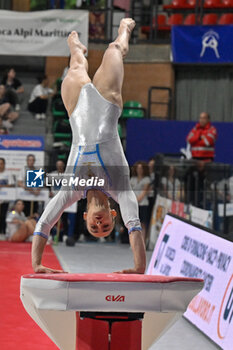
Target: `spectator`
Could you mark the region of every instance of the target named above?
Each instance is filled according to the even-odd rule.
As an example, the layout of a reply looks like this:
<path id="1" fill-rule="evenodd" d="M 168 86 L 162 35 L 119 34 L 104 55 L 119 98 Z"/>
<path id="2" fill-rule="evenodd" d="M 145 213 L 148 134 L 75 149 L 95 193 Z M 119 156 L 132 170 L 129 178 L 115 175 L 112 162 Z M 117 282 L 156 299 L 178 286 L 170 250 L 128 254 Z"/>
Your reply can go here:
<path id="1" fill-rule="evenodd" d="M 48 104 L 48 98 L 53 94 L 53 90 L 48 87 L 48 79 L 46 75 L 42 76 L 44 77 L 38 79 L 39 83 L 39 84 L 36 85 L 32 91 L 29 101 L 28 106 L 29 111 L 36 115 L 34 116 L 37 120 L 46 118 L 46 112 Z"/>
<path id="2" fill-rule="evenodd" d="M 7 135 L 8 133 L 8 132 L 7 128 L 6 128 L 2 126 L 0 126 L 0 135 Z"/>
<path id="3" fill-rule="evenodd" d="M 5 85 L 0 85 L 0 116 L 3 120 L 5 123 L 5 127 L 12 128 L 12 122 L 16 120 L 18 118 L 19 114 L 19 113 L 12 110 L 12 107 L 6 95 L 6 90 L 4 86 Z"/>
<path id="4" fill-rule="evenodd" d="M 6 170 L 5 167 L 5 160 L 4 158 L 0 158 L 0 189 L 6 187 L 11 187 L 15 184 L 13 184 L 13 179 L 11 173 Z M 6 215 L 8 208 L 9 202 L 7 201 L 0 201 L 0 233 L 5 233 L 6 225 L 5 221 Z"/>
<path id="5" fill-rule="evenodd" d="M 63 176 L 65 169 L 65 163 L 61 160 L 57 160 L 56 165 L 56 170 L 52 172 L 47 175 L 48 179 L 48 183 L 52 183 L 51 179 L 52 177 L 56 179 L 57 180 L 56 182 L 54 181 L 52 186 L 50 188 L 49 186 L 50 196 L 51 198 L 60 190 L 61 186 L 62 185 L 58 182 L 63 178 Z"/>
<path id="6" fill-rule="evenodd" d="M 180 200 L 181 194 L 181 184 L 179 180 L 175 177 L 175 167 L 171 165 L 170 165 L 168 169 L 167 175 L 166 177 L 162 177 L 161 181 L 163 189 L 163 191 L 165 194 L 167 198 L 174 200 Z"/>
<path id="7" fill-rule="evenodd" d="M 8 134 L 7 124 L 0 116 L 0 135 L 7 134 Z"/>
<path id="8" fill-rule="evenodd" d="M 215 127 L 211 124 L 210 119 L 210 115 L 206 112 L 202 112 L 199 118 L 199 122 L 195 126 L 189 133 L 187 137 L 187 141 L 191 146 L 192 159 L 202 160 L 208 162 L 214 160 L 214 148 L 217 137 L 217 131 Z"/>
<path id="9" fill-rule="evenodd" d="M 28 154 L 26 160 L 27 164 L 26 167 L 23 167 L 22 170 L 19 175 L 18 180 L 18 186 L 23 188 L 28 191 L 29 191 L 35 196 L 39 195 L 40 191 L 40 189 L 38 188 L 30 188 L 26 187 L 26 176 L 27 170 L 36 170 L 35 166 L 34 165 L 36 160 L 34 155 L 32 154 Z M 31 207 L 33 204 L 34 213 L 36 213 L 38 209 L 38 202 L 34 201 L 32 204 L 30 201 L 24 201 L 24 205 L 25 211 L 26 216 L 29 216 L 31 212 Z"/>
<path id="10" fill-rule="evenodd" d="M 8 98 L 10 103 L 15 109 L 15 111 L 19 111 L 20 110 L 19 97 L 21 94 L 21 97 L 24 91 L 24 88 L 21 82 L 21 81 L 16 78 L 16 74 L 15 69 L 11 67 L 11 68 L 8 69 L 5 75 L 2 80 L 1 84 L 3 84 L 4 85 L 6 90 L 6 94 Z"/>
<path id="11" fill-rule="evenodd" d="M 36 219 L 34 218 L 26 218 L 26 217 L 23 211 L 24 209 L 24 205 L 23 201 L 19 200 L 16 200 L 12 211 L 8 212 L 6 220 L 7 226 L 6 231 L 6 235 L 9 241 L 14 242 L 23 242 L 27 240 L 31 235 L 32 237 L 36 224 Z"/>
<path id="12" fill-rule="evenodd" d="M 146 162 L 141 161 L 137 161 L 133 166 L 132 176 L 133 175 L 130 180 L 133 191 L 134 191 L 138 201 L 139 205 L 139 217 L 141 222 L 142 228 L 142 232 L 144 239 L 144 241 L 146 241 L 146 237 L 147 229 L 149 221 L 149 208 L 148 193 L 150 185 L 149 168 Z"/>

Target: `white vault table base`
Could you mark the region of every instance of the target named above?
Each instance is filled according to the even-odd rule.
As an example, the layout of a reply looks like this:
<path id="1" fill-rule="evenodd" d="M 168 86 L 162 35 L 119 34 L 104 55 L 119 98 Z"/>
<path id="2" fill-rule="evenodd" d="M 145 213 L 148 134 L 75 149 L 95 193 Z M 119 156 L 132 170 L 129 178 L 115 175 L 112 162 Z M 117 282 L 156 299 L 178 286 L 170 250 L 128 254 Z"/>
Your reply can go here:
<path id="1" fill-rule="evenodd" d="M 192 299 L 203 288 L 203 280 L 190 278 L 173 277 L 142 275 L 112 274 L 35 274 L 31 275 L 26 275 L 21 277 L 21 287 L 20 294 L 21 300 L 26 310 L 34 320 L 50 338 L 61 350 L 76 350 L 76 311 L 90 312 L 129 313 L 143 313 L 147 311 L 153 312 L 184 312 Z"/>

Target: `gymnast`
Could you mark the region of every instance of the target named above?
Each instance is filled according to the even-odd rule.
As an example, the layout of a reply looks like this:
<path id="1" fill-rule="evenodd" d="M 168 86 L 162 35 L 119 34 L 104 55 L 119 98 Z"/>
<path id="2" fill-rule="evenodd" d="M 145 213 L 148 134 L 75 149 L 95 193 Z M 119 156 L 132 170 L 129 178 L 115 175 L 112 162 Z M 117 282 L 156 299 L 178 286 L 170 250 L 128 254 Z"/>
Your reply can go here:
<path id="1" fill-rule="evenodd" d="M 32 246 L 32 267 L 36 273 L 54 273 L 63 271 L 49 268 L 42 265 L 42 256 L 51 228 L 59 219 L 65 209 L 82 198 L 87 198 L 87 210 L 84 214 L 88 231 L 95 237 L 107 237 L 114 228 L 116 212 L 110 208 L 108 197 L 112 198 L 119 204 L 121 213 L 124 223 L 128 230 L 130 243 L 134 258 L 134 267 L 118 272 L 144 274 L 146 264 L 145 249 L 138 212 L 138 206 L 136 197 L 130 186 L 129 179 L 129 167 L 124 154 L 119 136 L 117 127 L 122 108 L 122 99 L 121 92 L 124 74 L 123 59 L 127 53 L 130 35 L 135 25 L 134 19 L 126 18 L 121 20 L 116 40 L 110 44 L 105 53 L 102 62 L 95 75 L 92 82 L 88 75 L 88 64 L 85 56 L 86 48 L 80 41 L 77 33 L 73 30 L 67 39 L 71 56 L 69 70 L 62 84 L 62 98 L 68 113 L 73 137 L 71 149 L 67 164 L 66 173 L 70 173 L 71 168 L 73 174 L 80 176 L 85 166 L 96 176 L 95 169 L 101 169 L 103 175 L 107 180 L 108 186 L 103 188 L 98 187 L 82 187 L 73 185 L 69 188 L 62 188 L 46 207 L 35 229 Z"/>

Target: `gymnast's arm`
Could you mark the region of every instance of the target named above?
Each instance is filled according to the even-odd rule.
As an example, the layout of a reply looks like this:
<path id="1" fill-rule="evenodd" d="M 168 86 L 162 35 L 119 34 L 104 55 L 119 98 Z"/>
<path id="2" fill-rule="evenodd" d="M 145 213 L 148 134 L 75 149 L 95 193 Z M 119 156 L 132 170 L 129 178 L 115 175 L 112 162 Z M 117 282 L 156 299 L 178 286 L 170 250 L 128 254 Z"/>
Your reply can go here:
<path id="1" fill-rule="evenodd" d="M 133 254 L 134 260 L 134 268 L 124 270 L 119 272 L 121 273 L 134 274 L 132 273 L 139 274 L 144 274 L 146 266 L 146 257 L 145 246 L 141 230 L 141 226 L 138 214 L 138 203 L 135 194 L 131 189 L 126 191 L 121 191 L 118 195 L 118 201 L 120 208 L 122 218 L 128 230 L 129 235 L 129 239 Z"/>
<path id="2" fill-rule="evenodd" d="M 36 226 L 33 239 L 32 246 L 32 251 L 31 255 L 32 261 L 32 267 L 36 273 L 52 273 L 65 272 L 61 270 L 57 270 L 46 267 L 42 265 L 42 257 L 46 243 L 50 233 L 50 230 L 59 219 L 65 209 L 74 203 L 74 202 L 79 200 L 79 193 L 75 191 L 70 191 L 60 190 L 56 196 L 49 202 Z"/>

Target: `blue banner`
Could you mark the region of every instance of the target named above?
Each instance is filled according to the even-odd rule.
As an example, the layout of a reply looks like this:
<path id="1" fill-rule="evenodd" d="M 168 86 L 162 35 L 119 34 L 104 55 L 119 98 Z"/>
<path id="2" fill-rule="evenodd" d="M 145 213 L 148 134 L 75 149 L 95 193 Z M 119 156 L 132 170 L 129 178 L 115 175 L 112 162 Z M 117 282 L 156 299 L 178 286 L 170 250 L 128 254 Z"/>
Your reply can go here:
<path id="1" fill-rule="evenodd" d="M 43 151 L 44 149 L 44 138 L 40 136 L 25 136 L 19 135 L 21 136 L 13 135 L 1 135 L 0 138 L 0 150 L 18 150 L 39 151 Z"/>
<path id="2" fill-rule="evenodd" d="M 127 159 L 130 165 L 139 160 L 143 160 L 148 161 L 150 157 L 154 156 L 157 153 L 180 153 L 180 149 L 186 147 L 186 138 L 189 132 L 194 126 L 196 122 L 184 121 L 161 121 L 145 119 L 128 119 L 127 124 L 127 138 L 126 153 Z M 225 122 L 215 122 L 212 124 L 216 127 L 218 134 L 215 150 L 215 161 L 233 165 L 233 123 Z"/>
<path id="3" fill-rule="evenodd" d="M 176 63 L 233 63 L 233 25 L 219 25 L 217 26 L 172 26 L 172 46 L 173 62 Z"/>

